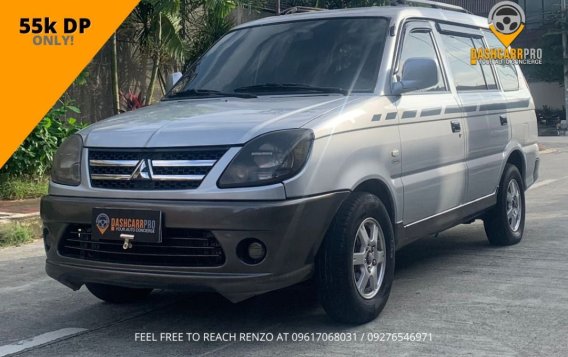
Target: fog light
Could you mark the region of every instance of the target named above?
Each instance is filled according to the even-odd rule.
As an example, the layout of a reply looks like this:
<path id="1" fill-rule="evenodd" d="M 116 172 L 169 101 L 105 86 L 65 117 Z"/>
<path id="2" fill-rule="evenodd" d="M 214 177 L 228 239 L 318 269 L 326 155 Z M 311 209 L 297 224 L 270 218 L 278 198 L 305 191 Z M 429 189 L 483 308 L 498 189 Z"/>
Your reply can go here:
<path id="1" fill-rule="evenodd" d="M 253 242 L 249 244 L 248 249 L 248 256 L 253 260 L 261 260 L 265 257 L 266 253 L 266 251 L 263 245 L 259 242 Z"/>
<path id="2" fill-rule="evenodd" d="M 241 241 L 237 246 L 237 255 L 244 263 L 253 265 L 258 264 L 264 260 L 266 256 L 267 252 L 266 246 L 259 240 L 255 238 L 248 238 Z"/>

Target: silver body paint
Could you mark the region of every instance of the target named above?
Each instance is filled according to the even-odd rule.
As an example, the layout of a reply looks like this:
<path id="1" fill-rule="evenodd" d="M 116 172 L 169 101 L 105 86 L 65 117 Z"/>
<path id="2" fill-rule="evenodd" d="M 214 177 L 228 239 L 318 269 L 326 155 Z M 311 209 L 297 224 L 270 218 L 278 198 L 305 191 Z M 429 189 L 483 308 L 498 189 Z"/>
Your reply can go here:
<path id="1" fill-rule="evenodd" d="M 263 95 L 253 99 L 226 98 L 167 101 L 97 123 L 82 131 L 85 146 L 82 163 L 82 182 L 78 187 L 50 184 L 50 196 L 86 200 L 114 199 L 122 209 L 135 201 L 138 208 L 146 201 L 153 208 L 160 208 L 160 200 L 179 201 L 175 213 L 184 205 L 194 208 L 206 201 L 226 205 L 232 202 L 290 202 L 337 192 L 350 192 L 367 182 L 379 183 L 386 187 L 392 203 L 392 221 L 399 226 L 408 228 L 441 215 L 472 206 L 478 207 L 467 214 L 474 215 L 495 203 L 495 194 L 507 160 L 515 152 L 522 157 L 525 190 L 537 179 L 538 150 L 536 120 L 533 100 L 519 67 L 520 89 L 513 92 L 502 91 L 456 92 L 447 62 L 441 59 L 449 90 L 442 93 L 406 93 L 399 96 L 390 95 L 398 47 L 406 22 L 420 21 L 436 33 L 436 20 L 480 31 L 488 28 L 487 19 L 462 13 L 432 9 L 403 7 L 375 7 L 370 8 L 319 12 L 266 18 L 241 25 L 239 28 L 288 21 L 337 17 L 385 17 L 390 19 L 391 33 L 387 37 L 379 75 L 374 93 L 349 95 Z M 146 191 L 94 189 L 89 181 L 88 151 L 101 148 L 168 148 L 219 145 L 230 147 L 197 188 L 177 191 Z M 298 175 L 282 183 L 258 187 L 222 189 L 216 186 L 220 175 L 246 142 L 264 133 L 291 128 L 310 128 L 316 137 L 307 164 Z M 231 261 L 227 266 L 206 271 L 228 273 L 277 273 L 302 272 L 278 286 L 305 279 L 322 237 L 312 237 L 314 241 L 297 264 L 250 267 Z M 220 285 L 212 287 L 235 300 L 276 288 L 274 286 L 259 288 L 253 293 L 230 292 Z M 232 227 L 223 227 L 226 237 L 221 243 L 231 246 L 234 237 L 225 232 Z M 467 215 L 457 215 L 449 225 L 461 224 Z M 451 132 L 452 121 L 460 123 L 461 133 Z M 500 115 L 507 115 L 509 125 L 500 125 Z M 440 53 L 444 53 L 441 42 L 435 34 Z M 489 197 L 488 204 L 474 206 Z M 60 280 L 66 279 L 59 273 L 53 273 Z M 115 281 L 125 278 L 116 273 Z M 88 280 L 76 278 L 78 284 Z M 218 219 L 224 225 L 224 216 Z"/>

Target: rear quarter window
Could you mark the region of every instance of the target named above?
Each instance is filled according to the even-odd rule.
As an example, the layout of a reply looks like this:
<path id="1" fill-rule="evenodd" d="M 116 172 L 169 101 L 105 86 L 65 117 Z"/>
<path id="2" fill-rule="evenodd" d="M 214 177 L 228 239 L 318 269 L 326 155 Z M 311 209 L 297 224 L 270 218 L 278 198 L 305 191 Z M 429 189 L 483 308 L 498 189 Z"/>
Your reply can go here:
<path id="1" fill-rule="evenodd" d="M 503 91 L 519 91 L 519 78 L 516 67 L 510 64 L 504 63 L 499 64 L 495 64 L 495 68 L 501 84 Z M 503 47 L 503 44 L 496 38 L 494 34 L 488 31 L 484 31 L 485 37 L 488 44 L 490 48 L 496 48 Z"/>

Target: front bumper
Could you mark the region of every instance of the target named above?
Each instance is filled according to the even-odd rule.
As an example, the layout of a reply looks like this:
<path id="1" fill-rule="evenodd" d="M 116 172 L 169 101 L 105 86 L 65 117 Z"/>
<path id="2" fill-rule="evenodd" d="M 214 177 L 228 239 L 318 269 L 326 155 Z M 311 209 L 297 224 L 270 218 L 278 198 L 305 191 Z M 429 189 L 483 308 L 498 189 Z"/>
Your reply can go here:
<path id="1" fill-rule="evenodd" d="M 279 201 L 204 201 L 146 200 L 66 197 L 49 195 L 41 200 L 41 215 L 45 229 L 44 239 L 50 248 L 47 252 L 46 270 L 49 276 L 74 289 L 79 289 L 83 284 L 91 282 L 132 287 L 144 287 L 201 291 L 216 291 L 233 301 L 239 301 L 266 292 L 294 284 L 306 279 L 312 274 L 314 258 L 327 229 L 337 210 L 349 192 L 338 192 L 313 197 Z M 223 249 L 226 258 L 223 265 L 212 267 L 190 267 L 137 265 L 89 260 L 62 256 L 58 248 L 61 240 L 70 224 L 91 224 L 92 210 L 96 207 L 131 209 L 149 209 L 163 211 L 164 227 L 171 228 L 200 229 L 211 231 Z M 252 265 L 241 262 L 236 253 L 236 247 L 241 240 L 252 237 L 260 240 L 266 245 L 267 256 L 260 264 Z"/>

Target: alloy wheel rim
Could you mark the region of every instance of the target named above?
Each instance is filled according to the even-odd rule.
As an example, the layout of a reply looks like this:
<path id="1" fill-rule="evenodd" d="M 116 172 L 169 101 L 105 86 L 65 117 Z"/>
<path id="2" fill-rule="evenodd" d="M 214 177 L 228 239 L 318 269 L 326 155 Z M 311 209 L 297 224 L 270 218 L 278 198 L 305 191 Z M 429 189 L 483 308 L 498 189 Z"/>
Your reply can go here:
<path id="1" fill-rule="evenodd" d="M 513 232 L 518 232 L 521 222 L 522 214 L 522 202 L 521 193 L 519 187 L 516 180 L 511 180 L 508 185 L 507 189 L 506 206 L 506 212 L 508 224 L 510 228 Z"/>
<path id="2" fill-rule="evenodd" d="M 366 218 L 358 227 L 354 243 L 353 252 L 353 279 L 358 292 L 364 299 L 372 299 L 379 291 L 384 278 L 386 257 L 385 254 L 385 239 L 383 231 L 376 219 L 372 218 Z"/>

